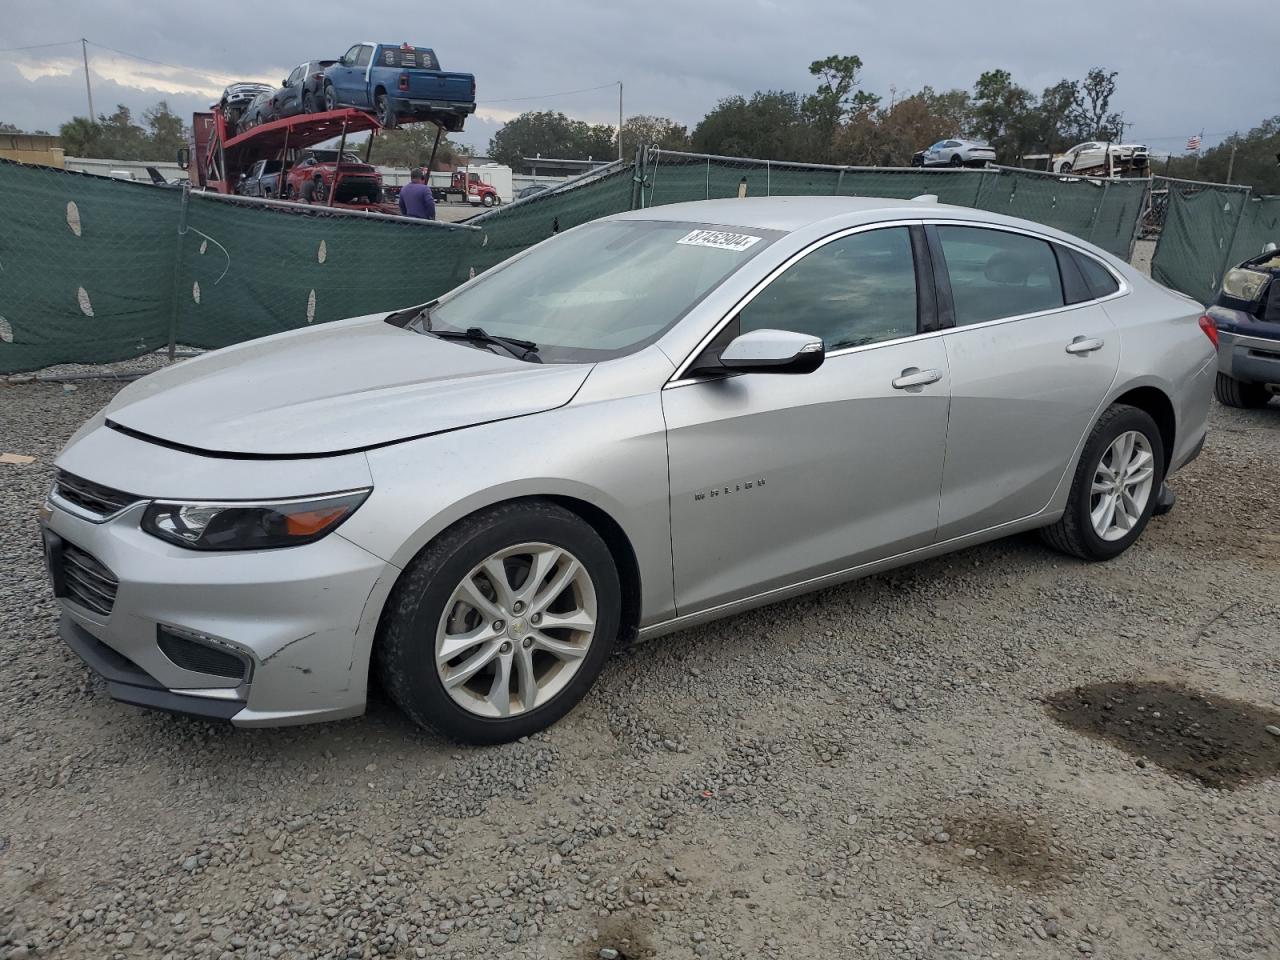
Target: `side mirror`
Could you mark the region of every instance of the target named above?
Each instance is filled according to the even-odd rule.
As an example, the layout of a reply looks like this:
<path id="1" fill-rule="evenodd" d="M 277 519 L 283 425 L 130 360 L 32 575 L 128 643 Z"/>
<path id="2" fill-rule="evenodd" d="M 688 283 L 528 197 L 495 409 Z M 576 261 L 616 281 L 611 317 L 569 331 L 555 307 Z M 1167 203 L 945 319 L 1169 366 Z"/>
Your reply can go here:
<path id="1" fill-rule="evenodd" d="M 826 356 L 822 339 L 807 334 L 773 329 L 760 329 L 738 336 L 725 347 L 719 358 L 721 366 L 728 370 L 744 373 L 783 373 L 798 374 L 809 373 L 821 366 Z"/>

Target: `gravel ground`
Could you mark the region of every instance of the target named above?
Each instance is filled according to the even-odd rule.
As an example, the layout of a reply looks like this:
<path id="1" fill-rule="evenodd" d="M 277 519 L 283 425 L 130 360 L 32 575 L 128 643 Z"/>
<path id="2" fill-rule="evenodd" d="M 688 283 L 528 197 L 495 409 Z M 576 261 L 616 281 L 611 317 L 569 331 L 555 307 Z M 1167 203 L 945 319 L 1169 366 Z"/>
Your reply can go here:
<path id="1" fill-rule="evenodd" d="M 245 732 L 115 704 L 55 636 L 55 610 L 43 574 L 34 515 L 61 443 L 119 384 L 0 384 L 0 450 L 35 455 L 36 464 L 0 467 L 0 657 L 0 958 L 526 957 L 539 958 L 1057 957 L 1238 958 L 1280 957 L 1280 735 L 1280 664 L 1274 628 L 1280 617 L 1280 401 L 1253 413 L 1216 408 L 1205 454 L 1173 481 L 1180 502 L 1119 560 L 1092 567 L 1049 552 L 1032 536 L 1013 538 L 634 647 L 615 656 L 586 702 L 556 727 L 521 744 L 465 750 L 417 732 L 380 698 L 362 719 L 309 728 Z"/>

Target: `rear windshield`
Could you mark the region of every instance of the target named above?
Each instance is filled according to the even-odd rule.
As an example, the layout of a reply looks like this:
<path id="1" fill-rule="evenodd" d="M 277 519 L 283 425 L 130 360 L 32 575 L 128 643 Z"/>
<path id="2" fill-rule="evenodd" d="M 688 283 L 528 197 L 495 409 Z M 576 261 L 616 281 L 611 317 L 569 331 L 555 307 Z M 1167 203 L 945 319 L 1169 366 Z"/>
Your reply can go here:
<path id="1" fill-rule="evenodd" d="M 432 48 L 384 46 L 379 49 L 377 61 L 378 65 L 397 68 L 418 68 L 434 70 L 439 70 L 439 65 Z"/>

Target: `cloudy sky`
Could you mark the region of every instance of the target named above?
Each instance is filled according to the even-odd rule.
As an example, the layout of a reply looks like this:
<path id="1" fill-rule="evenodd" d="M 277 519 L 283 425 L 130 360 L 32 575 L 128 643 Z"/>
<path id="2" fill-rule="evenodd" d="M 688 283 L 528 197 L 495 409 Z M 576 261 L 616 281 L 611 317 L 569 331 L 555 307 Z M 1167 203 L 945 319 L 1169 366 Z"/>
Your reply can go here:
<path id="1" fill-rule="evenodd" d="M 358 5 L 345 0 L 274 4 L 210 0 L 198 4 L 138 0 L 3 0 L 0 49 L 88 38 L 94 109 L 106 113 L 122 102 L 138 112 L 163 97 L 183 115 L 206 107 L 228 81 L 242 78 L 276 82 L 303 59 L 339 56 L 351 43 L 369 39 L 434 46 L 444 67 L 476 73 L 480 108 L 459 140 L 483 148 L 503 121 L 526 109 L 555 109 L 594 122 L 617 122 L 617 88 L 568 93 L 622 79 L 627 112 L 670 116 L 691 126 L 721 97 L 761 89 L 809 90 L 808 63 L 832 53 L 860 55 L 865 64 L 864 87 L 888 98 L 921 88 L 970 87 L 983 70 L 1001 66 L 1036 93 L 1063 77 L 1079 78 L 1095 64 L 1120 71 L 1117 105 L 1134 124 L 1127 138 L 1149 143 L 1154 151 L 1181 150 L 1187 136 L 1204 129 L 1206 145 L 1280 111 L 1273 29 L 1249 29 L 1260 8 L 1242 0 L 1112 4 L 1105 15 L 1086 11 L 1088 4 L 1023 0 L 913 0 L 907 4 L 865 0 L 701 0 L 648 0 L 640 4 L 576 0 Z M 80 45 L 76 43 L 0 53 L 0 121 L 53 131 L 71 116 L 87 113 Z"/>

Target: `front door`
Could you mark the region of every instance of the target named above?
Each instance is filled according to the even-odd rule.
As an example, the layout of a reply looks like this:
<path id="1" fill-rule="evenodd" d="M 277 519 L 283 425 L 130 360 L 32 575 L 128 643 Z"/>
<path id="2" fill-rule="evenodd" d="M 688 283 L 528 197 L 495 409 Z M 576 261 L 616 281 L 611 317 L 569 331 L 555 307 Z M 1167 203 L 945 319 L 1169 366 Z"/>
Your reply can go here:
<path id="1" fill-rule="evenodd" d="M 951 406 L 938 535 L 943 540 L 1028 517 L 1044 509 L 1069 468 L 1075 448 L 1093 422 L 1116 373 L 1120 354 L 1119 336 L 1101 304 L 1086 301 L 1066 306 L 1061 273 L 1053 244 L 1025 234 L 978 227 L 940 225 L 936 227 L 954 303 L 956 327 L 943 335 L 951 378 Z"/>
<path id="2" fill-rule="evenodd" d="M 908 228 L 901 226 L 856 232 L 825 242 L 794 263 L 740 309 L 736 330 L 785 329 L 821 336 L 829 354 L 823 366 L 810 374 L 752 374 L 685 381 L 662 392 L 668 433 L 673 553 L 677 612 L 687 614 L 926 545 L 934 538 L 947 423 L 948 381 L 945 349 L 937 336 L 919 336 L 915 266 Z"/>

